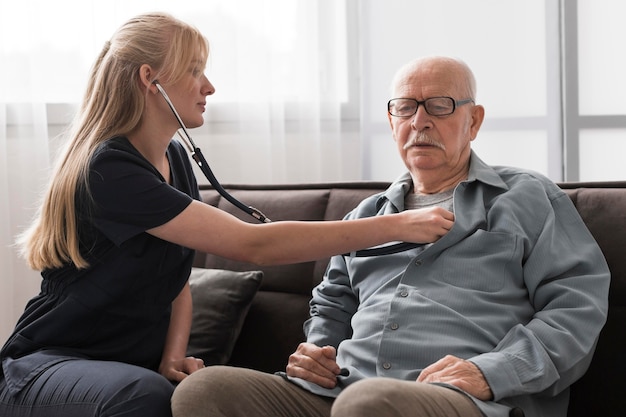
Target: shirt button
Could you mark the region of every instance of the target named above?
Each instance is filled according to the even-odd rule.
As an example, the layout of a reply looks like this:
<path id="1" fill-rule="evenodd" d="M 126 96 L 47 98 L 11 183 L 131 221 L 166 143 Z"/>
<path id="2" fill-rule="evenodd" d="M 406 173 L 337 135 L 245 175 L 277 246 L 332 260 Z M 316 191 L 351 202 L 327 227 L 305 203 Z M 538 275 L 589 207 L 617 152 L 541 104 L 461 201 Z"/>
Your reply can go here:
<path id="1" fill-rule="evenodd" d="M 419 259 L 415 261 L 415 265 L 417 266 L 421 266 L 422 264 L 422 260 L 419 260 Z"/>
<path id="2" fill-rule="evenodd" d="M 399 327 L 398 323 L 392 323 L 390 327 L 393 330 L 397 330 Z"/>
<path id="3" fill-rule="evenodd" d="M 387 362 L 386 362 L 382 364 L 382 366 L 385 370 L 389 370 L 391 368 L 391 364 Z"/>
<path id="4" fill-rule="evenodd" d="M 407 290 L 403 290 L 400 292 L 400 296 L 404 298 L 406 298 L 408 296 L 408 292 Z"/>

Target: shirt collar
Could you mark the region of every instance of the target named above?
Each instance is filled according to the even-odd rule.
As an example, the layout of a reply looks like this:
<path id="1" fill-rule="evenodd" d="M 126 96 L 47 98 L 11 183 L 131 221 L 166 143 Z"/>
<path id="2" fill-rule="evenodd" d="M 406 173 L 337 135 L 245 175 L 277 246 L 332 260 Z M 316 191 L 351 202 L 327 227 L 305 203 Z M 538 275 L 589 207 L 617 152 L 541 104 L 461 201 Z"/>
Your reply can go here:
<path id="1" fill-rule="evenodd" d="M 497 188 L 508 189 L 508 187 L 494 169 L 479 158 L 472 149 L 470 157 L 470 166 L 467 180 L 462 181 L 468 183 L 478 181 Z M 387 201 L 391 202 L 400 211 L 404 209 L 404 198 L 406 194 L 412 187 L 412 179 L 409 172 L 405 172 L 393 182 L 390 186 L 378 199 L 376 203 L 377 210 L 380 210 Z"/>

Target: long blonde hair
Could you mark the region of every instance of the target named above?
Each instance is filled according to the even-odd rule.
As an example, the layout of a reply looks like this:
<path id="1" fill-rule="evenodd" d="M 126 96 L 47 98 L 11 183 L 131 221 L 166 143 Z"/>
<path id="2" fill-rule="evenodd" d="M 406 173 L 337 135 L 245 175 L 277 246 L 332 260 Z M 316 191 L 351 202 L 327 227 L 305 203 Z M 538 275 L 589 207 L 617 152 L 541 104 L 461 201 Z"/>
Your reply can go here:
<path id="1" fill-rule="evenodd" d="M 129 134 L 140 124 L 144 111 L 146 93 L 140 88 L 139 69 L 142 64 L 149 64 L 157 73 L 155 79 L 162 78 L 174 83 L 187 71 L 193 60 L 199 57 L 206 61 L 208 54 L 208 42 L 197 29 L 165 13 L 147 13 L 131 19 L 121 26 L 103 48 L 92 68 L 83 101 L 70 131 L 67 143 L 57 162 L 41 206 L 32 224 L 17 240 L 21 253 L 32 268 L 37 270 L 57 268 L 70 261 L 78 269 L 89 267 L 88 263 L 80 252 L 76 204 L 77 192 L 84 189 L 89 196 L 88 181 L 88 166 L 94 152 L 100 143 L 115 136 Z"/>

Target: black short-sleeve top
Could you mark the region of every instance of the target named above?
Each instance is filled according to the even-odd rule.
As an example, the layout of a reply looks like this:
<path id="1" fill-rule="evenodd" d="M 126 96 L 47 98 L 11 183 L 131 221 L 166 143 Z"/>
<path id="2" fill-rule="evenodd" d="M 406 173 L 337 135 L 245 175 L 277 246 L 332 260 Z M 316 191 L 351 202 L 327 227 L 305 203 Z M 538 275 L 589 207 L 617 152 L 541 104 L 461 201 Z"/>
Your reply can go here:
<path id="1" fill-rule="evenodd" d="M 89 165 L 89 192 L 78 191 L 76 203 L 81 252 L 91 266 L 79 271 L 70 263 L 58 269 L 41 271 L 43 279 L 40 294 L 30 300 L 13 333 L 1 351 L 3 372 L 10 388 L 18 391 L 34 375 L 56 362 L 73 357 L 120 361 L 156 370 L 159 364 L 169 323 L 172 302 L 187 281 L 193 260 L 194 251 L 152 236 L 145 231 L 164 224 L 179 214 L 195 199 L 199 199 L 199 191 L 188 156 L 180 143 L 173 140 L 166 150 L 171 172 L 169 185 L 155 168 L 123 136 L 108 140 L 98 147 Z"/>

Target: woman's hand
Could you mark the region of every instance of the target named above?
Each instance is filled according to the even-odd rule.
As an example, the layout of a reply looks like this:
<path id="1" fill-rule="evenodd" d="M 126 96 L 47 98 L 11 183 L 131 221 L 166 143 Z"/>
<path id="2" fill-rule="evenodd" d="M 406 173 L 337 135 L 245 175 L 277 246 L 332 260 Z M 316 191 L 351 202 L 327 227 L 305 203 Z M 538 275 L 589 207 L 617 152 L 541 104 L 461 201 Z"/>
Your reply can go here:
<path id="1" fill-rule="evenodd" d="M 204 362 L 200 359 L 192 357 L 185 357 L 187 358 L 176 360 L 163 360 L 159 367 L 159 373 L 171 381 L 180 382 L 189 375 L 194 372 L 205 367 Z"/>

